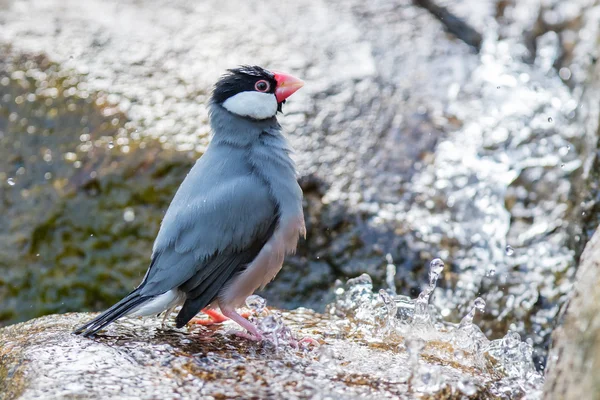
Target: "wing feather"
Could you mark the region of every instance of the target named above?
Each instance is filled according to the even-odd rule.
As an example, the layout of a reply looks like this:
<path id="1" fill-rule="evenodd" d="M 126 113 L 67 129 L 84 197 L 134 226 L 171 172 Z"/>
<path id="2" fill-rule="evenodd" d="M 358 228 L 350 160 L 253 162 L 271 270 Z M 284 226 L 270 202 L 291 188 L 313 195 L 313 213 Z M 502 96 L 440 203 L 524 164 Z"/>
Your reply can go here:
<path id="1" fill-rule="evenodd" d="M 230 165 L 226 162 L 205 159 L 210 154 L 206 153 L 199 161 L 182 184 L 165 215 L 154 246 L 152 262 L 144 281 L 141 286 L 142 294 L 155 295 L 182 286 L 188 291 L 219 271 L 225 272 L 238 267 L 241 262 L 249 263 L 256 254 L 248 261 L 249 254 L 253 253 L 257 243 L 261 243 L 261 248 L 272 233 L 273 227 L 278 218 L 277 205 L 270 194 L 268 186 L 249 169 L 245 170 L 241 167 L 239 162 Z M 230 153 L 228 157 L 221 157 L 220 160 L 232 160 Z M 192 277 L 197 284 L 190 284 Z M 211 165 L 211 169 L 207 171 L 206 165 Z"/>

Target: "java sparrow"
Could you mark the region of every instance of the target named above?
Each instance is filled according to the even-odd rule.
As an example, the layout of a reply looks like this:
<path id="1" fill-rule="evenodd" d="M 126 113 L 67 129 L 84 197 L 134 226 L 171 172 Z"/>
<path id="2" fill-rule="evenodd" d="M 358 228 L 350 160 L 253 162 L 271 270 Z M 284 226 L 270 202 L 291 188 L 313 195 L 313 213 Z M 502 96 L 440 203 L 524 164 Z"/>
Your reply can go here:
<path id="1" fill-rule="evenodd" d="M 154 243 L 150 265 L 141 284 L 123 299 L 91 321 L 77 328 L 74 333 L 89 336 L 121 317 L 155 315 L 182 304 L 176 319 L 176 327 L 182 327 L 204 308 L 219 308 L 223 314 L 247 330 L 250 338 L 258 340 L 262 336 L 255 326 L 236 312 L 248 296 L 271 281 L 280 270 L 285 255 L 295 251 L 299 237 L 305 235 L 301 189 L 297 182 L 295 165 L 290 156 L 291 150 L 276 117 L 288 97 L 304 85 L 302 81 L 288 74 L 270 71 L 257 66 L 243 66 L 229 71 L 216 82 L 209 104 L 209 116 L 213 136 L 207 150 L 197 161 L 178 189 L 165 215 Z"/>

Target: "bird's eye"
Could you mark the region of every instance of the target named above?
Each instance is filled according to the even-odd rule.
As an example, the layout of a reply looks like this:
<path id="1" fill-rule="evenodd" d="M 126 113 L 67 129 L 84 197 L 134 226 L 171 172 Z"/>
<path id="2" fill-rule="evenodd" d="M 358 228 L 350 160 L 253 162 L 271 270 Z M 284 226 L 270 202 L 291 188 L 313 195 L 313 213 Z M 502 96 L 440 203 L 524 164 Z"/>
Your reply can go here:
<path id="1" fill-rule="evenodd" d="M 270 84 L 265 80 L 261 80 L 255 83 L 255 89 L 259 92 L 267 92 L 270 88 Z"/>

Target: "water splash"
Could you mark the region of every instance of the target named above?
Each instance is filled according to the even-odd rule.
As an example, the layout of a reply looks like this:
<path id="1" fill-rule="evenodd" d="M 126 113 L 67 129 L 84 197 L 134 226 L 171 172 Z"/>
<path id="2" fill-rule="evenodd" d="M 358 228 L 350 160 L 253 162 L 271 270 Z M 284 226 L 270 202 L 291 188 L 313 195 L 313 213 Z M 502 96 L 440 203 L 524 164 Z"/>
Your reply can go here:
<path id="1" fill-rule="evenodd" d="M 380 289 L 377 293 L 372 292 L 373 285 L 368 275 L 364 274 L 348 281 L 345 287 L 338 285 L 335 303 L 328 305 L 328 314 L 341 318 L 331 326 L 332 330 L 342 331 L 346 336 L 359 337 L 367 342 L 406 354 L 407 369 L 395 377 L 406 381 L 411 392 L 423 394 L 434 394 L 448 386 L 469 396 L 474 395 L 483 384 L 492 395 L 502 398 L 516 398 L 527 393 L 527 398 L 540 398 L 544 378 L 535 368 L 532 359 L 532 345 L 522 341 L 518 333 L 510 331 L 501 339 L 489 340 L 474 321 L 478 313 L 483 314 L 486 306 L 485 300 L 479 296 L 473 301 L 468 311 L 458 324 L 445 321 L 436 307 L 429 302 L 444 268 L 442 259 L 435 259 L 430 262 L 429 283 L 415 300 L 405 296 L 390 294 L 391 290 Z M 474 378 L 456 377 L 441 367 L 451 365 L 472 371 Z M 438 365 L 428 362 L 421 362 L 422 358 L 439 360 Z M 345 355 L 345 361 L 352 359 L 353 355 Z"/>
<path id="2" fill-rule="evenodd" d="M 441 259 L 437 258 L 430 262 L 429 279 L 429 284 L 419 295 L 415 303 L 415 309 L 412 322 L 412 325 L 415 330 L 420 330 L 424 334 L 434 332 L 433 325 L 429 308 L 429 301 L 431 295 L 435 289 L 437 281 L 444 267 L 444 263 Z"/>
<path id="3" fill-rule="evenodd" d="M 396 294 L 395 275 L 396 277 L 396 265 L 394 265 L 392 255 L 388 253 L 386 256 L 387 265 L 386 266 L 386 283 L 389 289 L 392 294 Z"/>
<path id="4" fill-rule="evenodd" d="M 484 300 L 480 297 L 479 297 L 474 300 L 472 308 L 470 310 L 461 321 L 459 327 L 459 329 L 472 324 L 475 314 L 476 310 L 477 310 L 483 313 L 485 309 L 485 300 Z"/>
<path id="5" fill-rule="evenodd" d="M 250 309 L 252 313 L 257 314 L 259 315 L 263 313 L 266 307 L 266 300 L 263 298 L 257 295 L 252 295 L 246 298 L 246 306 Z"/>

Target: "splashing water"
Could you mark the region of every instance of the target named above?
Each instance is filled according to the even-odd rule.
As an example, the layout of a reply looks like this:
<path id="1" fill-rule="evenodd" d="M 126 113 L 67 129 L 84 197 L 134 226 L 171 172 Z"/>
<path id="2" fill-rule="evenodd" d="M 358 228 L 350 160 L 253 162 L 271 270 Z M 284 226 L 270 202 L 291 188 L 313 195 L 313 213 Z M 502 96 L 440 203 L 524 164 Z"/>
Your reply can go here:
<path id="1" fill-rule="evenodd" d="M 412 322 L 412 325 L 415 330 L 420 330 L 424 335 L 435 331 L 433 325 L 429 308 L 429 299 L 436 286 L 437 280 L 444 268 L 444 264 L 442 260 L 438 258 L 435 259 L 430 262 L 429 280 L 429 284 L 419 295 L 415 303 L 415 309 Z"/>
<path id="2" fill-rule="evenodd" d="M 517 331 L 510 331 L 502 338 L 490 341 L 475 322 L 477 315 L 485 312 L 486 302 L 481 296 L 473 300 L 467 312 L 458 324 L 445 321 L 431 300 L 438 280 L 444 270 L 444 262 L 438 257 L 429 263 L 429 282 L 416 299 L 394 294 L 394 287 L 374 292 L 371 277 L 365 273 L 344 283 L 336 282 L 336 301 L 327 307 L 327 316 L 321 318 L 305 309 L 306 315 L 288 326 L 289 313 L 266 309 L 266 300 L 256 295 L 248 297 L 246 304 L 250 311 L 250 319 L 264 337 L 264 351 L 274 347 L 275 352 L 287 362 L 306 369 L 306 373 L 321 379 L 353 380 L 358 375 L 395 387 L 391 391 L 401 394 L 399 398 L 415 398 L 449 391 L 467 396 L 480 395 L 503 399 L 521 398 L 526 395 L 528 399 L 540 399 L 544 378 L 535 368 L 532 359 L 532 345 L 522 341 Z M 301 347 L 302 352 L 299 359 L 297 351 L 300 343 L 294 332 L 305 326 L 319 326 L 322 346 Z M 316 392 L 326 397 L 326 388 L 315 388 Z"/>
<path id="3" fill-rule="evenodd" d="M 332 323 L 332 329 L 343 330 L 346 337 L 359 338 L 370 343 L 378 343 L 385 348 L 401 353 L 405 353 L 407 370 L 399 372 L 397 378 L 408 384 L 409 392 L 423 394 L 434 394 L 448 386 L 453 390 L 471 396 L 485 386 L 491 395 L 501 398 L 515 398 L 525 395 L 531 399 L 540 398 L 544 378 L 535 368 L 532 359 L 532 345 L 522 341 L 517 332 L 508 332 L 503 338 L 490 341 L 474 322 L 476 315 L 485 311 L 486 301 L 480 297 L 476 298 L 458 325 L 443 320 L 435 307 L 429 303 L 437 282 L 445 267 L 442 259 L 433 259 L 430 264 L 428 284 L 415 300 L 403 296 L 390 294 L 391 290 L 382 289 L 373 294 L 370 277 L 364 274 L 348 281 L 344 288 L 338 287 L 336 291 L 336 301 L 328 306 L 328 314 L 341 318 L 336 324 Z M 448 365 L 472 372 L 472 378 L 456 377 L 443 368 Z M 353 354 L 347 354 L 343 361 L 348 362 L 353 359 Z M 363 360 L 363 362 L 382 362 L 375 360 Z M 432 358 L 438 360 L 435 364 L 431 362 Z"/>
<path id="4" fill-rule="evenodd" d="M 246 306 L 254 313 L 259 315 L 263 313 L 265 309 L 266 305 L 266 300 L 261 297 L 257 295 L 252 295 L 246 298 Z"/>

